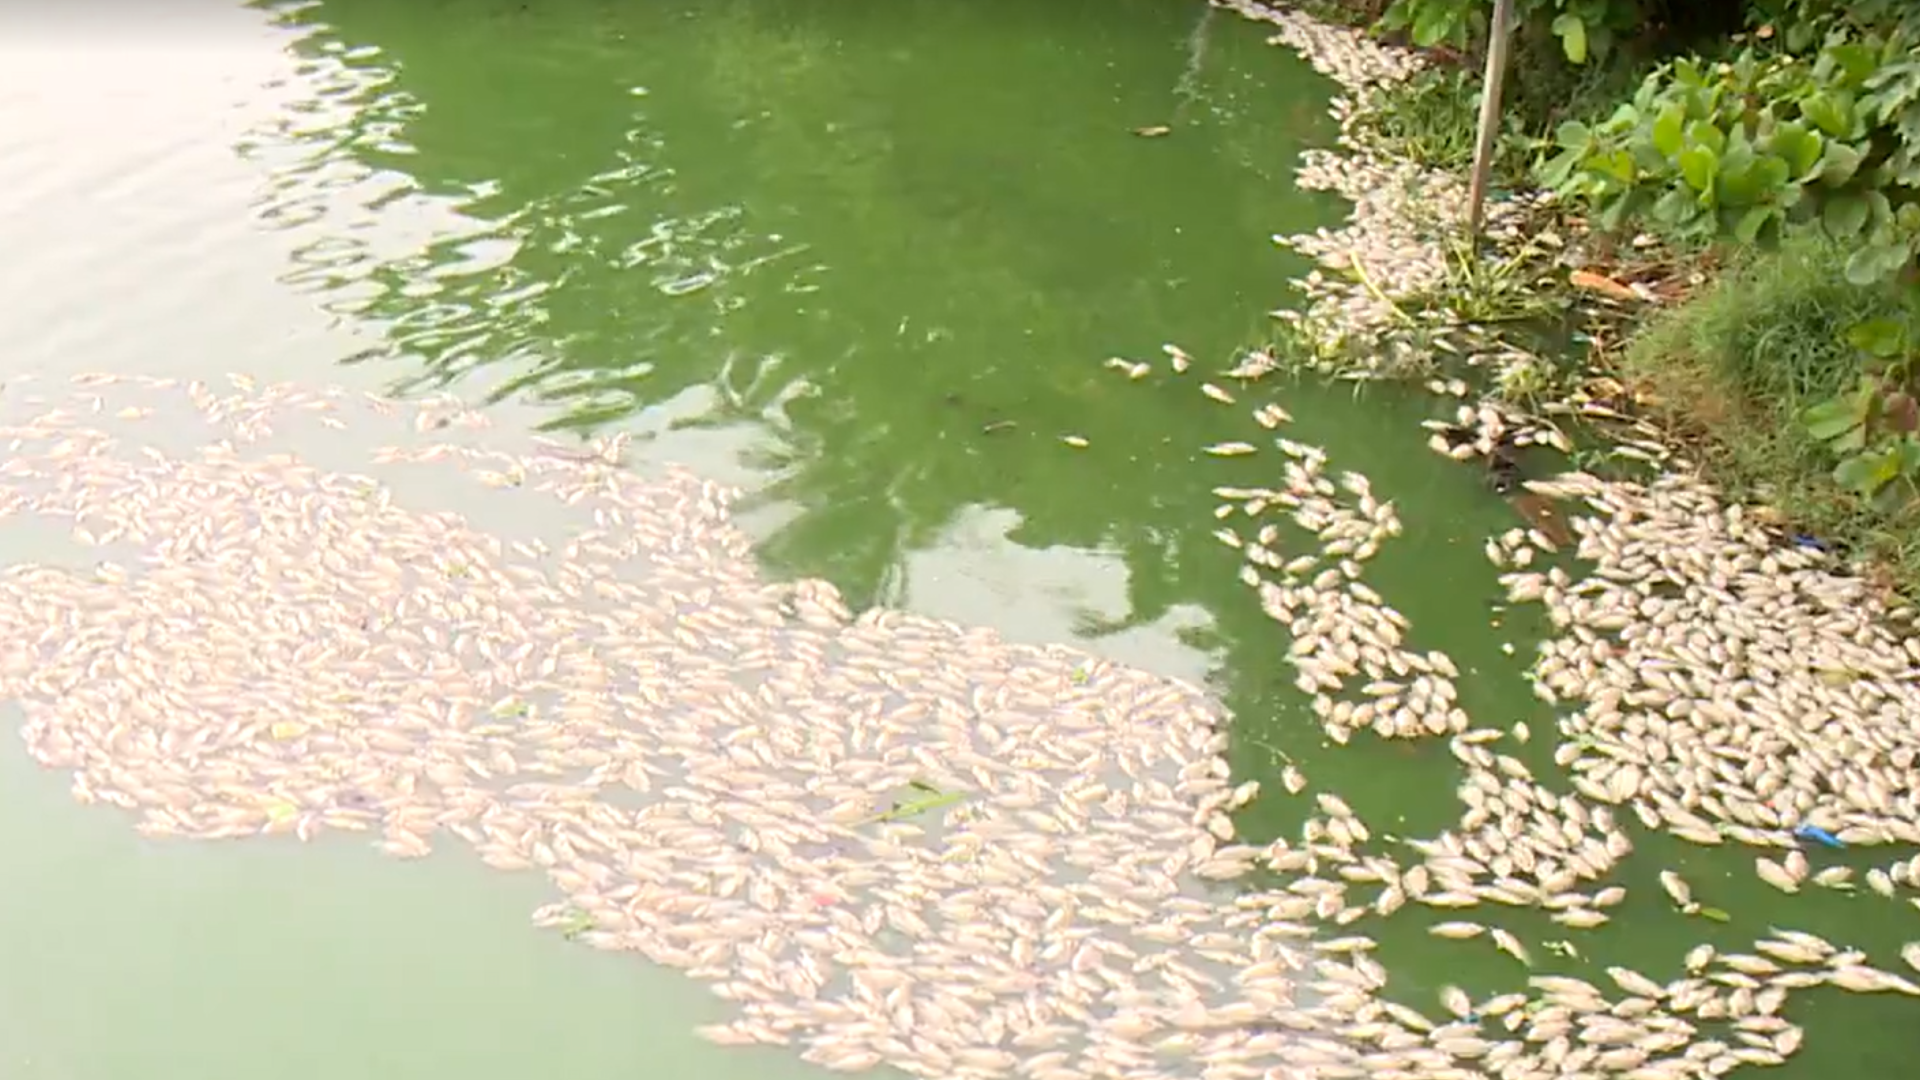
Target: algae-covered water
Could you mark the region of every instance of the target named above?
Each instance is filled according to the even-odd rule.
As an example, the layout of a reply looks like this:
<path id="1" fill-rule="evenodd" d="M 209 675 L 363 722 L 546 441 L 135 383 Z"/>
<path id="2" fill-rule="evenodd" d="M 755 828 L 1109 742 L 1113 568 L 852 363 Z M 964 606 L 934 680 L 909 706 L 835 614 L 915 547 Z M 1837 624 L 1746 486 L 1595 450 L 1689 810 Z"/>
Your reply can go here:
<path id="1" fill-rule="evenodd" d="M 1017 641 L 1070 642 L 1155 672 L 1207 683 L 1232 709 L 1235 774 L 1269 783 L 1240 826 L 1262 840 L 1297 828 L 1308 807 L 1272 781 L 1292 761 L 1382 829 L 1428 836 L 1457 817 L 1457 765 L 1439 742 L 1327 744 L 1284 664 L 1285 637 L 1236 578 L 1241 556 L 1215 540 L 1215 486 L 1270 483 L 1271 461 L 1208 457 L 1202 446 L 1258 434 L 1244 407 L 1224 407 L 1165 370 L 1133 381 L 1102 365 L 1110 356 L 1156 362 L 1171 341 L 1215 371 L 1267 337 L 1269 315 L 1307 265 L 1268 238 L 1336 222 L 1343 208 L 1291 183 L 1300 150 L 1332 141 L 1327 82 L 1236 17 L 1166 0 L 1067 2 L 386 3 L 326 1 L 96 19 L 9 11 L 0 43 L 0 331 L 6 377 L 96 370 L 209 378 L 228 371 L 412 392 L 441 387 L 490 402 L 496 424 L 560 435 L 630 432 L 635 459 L 684 464 L 747 489 L 744 517 L 770 574 L 830 579 L 854 605 L 883 604 L 995 628 Z M 0 839 L 10 864 L 0 901 L 0 1061 L 5 1075 L 86 1080 L 185 1076 L 777 1076 L 819 1072 L 778 1051 L 712 1047 L 690 1033 L 722 1010 L 678 974 L 533 930 L 526 911 L 551 897 L 536 875 L 504 875 L 457 855 L 401 865 L 351 843 L 164 844 L 136 836 L 119 810 L 75 805 L 61 776 L 0 754 Z M 1411 619 L 1416 646 L 1446 649 L 1462 668 L 1461 703 L 1484 726 L 1552 722 L 1521 676 L 1537 626 L 1504 616 L 1481 540 L 1516 521 L 1474 474 L 1423 449 L 1429 401 L 1389 391 L 1266 385 L 1298 418 L 1288 434 L 1323 447 L 1397 505 L 1408 534 L 1371 567 L 1368 581 Z M 1500 917 L 1527 941 L 1575 940 L 1578 961 L 1535 948 L 1541 968 L 1585 975 L 1618 963 L 1667 979 L 1700 940 L 1741 950 L 1771 924 L 1811 930 L 1885 954 L 1910 934 L 1913 913 L 1866 895 L 1780 896 L 1753 878 L 1749 852 L 1699 853 L 1636 829 L 1626 904 L 1602 931 L 1569 931 L 1530 911 Z M 1908 999 L 1819 993 L 1791 1007 L 1810 1045 L 1779 1072 L 1901 1075 L 1914 1059 Z M 1483 994 L 1519 988 L 1525 972 L 1505 955 L 1425 935 L 1444 914 L 1416 909 L 1373 923 L 1396 993 L 1427 1008 L 1443 982 Z M 1662 899 L 1654 875 L 1678 867 L 1733 921 L 1684 920 Z"/>

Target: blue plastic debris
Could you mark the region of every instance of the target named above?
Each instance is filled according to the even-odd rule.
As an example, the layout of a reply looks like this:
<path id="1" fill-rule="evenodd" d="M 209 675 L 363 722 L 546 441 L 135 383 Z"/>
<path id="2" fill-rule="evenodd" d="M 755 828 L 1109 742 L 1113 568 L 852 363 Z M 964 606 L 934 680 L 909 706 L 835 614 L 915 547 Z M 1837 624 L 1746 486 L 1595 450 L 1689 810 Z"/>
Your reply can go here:
<path id="1" fill-rule="evenodd" d="M 1817 826 L 1810 824 L 1802 824 L 1794 830 L 1793 834 L 1796 839 L 1803 840 L 1812 840 L 1832 848 L 1841 849 L 1845 847 L 1844 842 L 1831 833 Z"/>
<path id="2" fill-rule="evenodd" d="M 1795 533 L 1791 538 L 1796 545 L 1818 551 L 1825 552 L 1830 550 L 1828 545 L 1818 538 L 1807 534 Z"/>

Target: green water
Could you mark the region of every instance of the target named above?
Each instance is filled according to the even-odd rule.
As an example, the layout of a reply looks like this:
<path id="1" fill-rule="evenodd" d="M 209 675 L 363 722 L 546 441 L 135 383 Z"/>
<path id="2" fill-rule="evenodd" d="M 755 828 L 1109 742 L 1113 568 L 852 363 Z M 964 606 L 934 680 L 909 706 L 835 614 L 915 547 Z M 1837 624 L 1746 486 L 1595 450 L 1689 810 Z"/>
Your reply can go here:
<path id="1" fill-rule="evenodd" d="M 1018 640 L 1071 641 L 1159 672 L 1210 681 L 1236 713 L 1235 768 L 1262 777 L 1290 758 L 1384 832 L 1425 836 L 1454 820 L 1457 771 L 1442 745 L 1326 747 L 1283 665 L 1284 638 L 1235 578 L 1239 556 L 1214 541 L 1213 485 L 1267 483 L 1271 463 L 1205 457 L 1203 444 L 1257 434 L 1247 409 L 1207 401 L 1192 378 L 1125 381 L 1100 364 L 1179 342 L 1211 369 L 1256 341 L 1301 263 L 1266 238 L 1335 221 L 1339 206 L 1291 189 L 1297 151 L 1332 140 L 1324 83 L 1250 24 L 1176 0 L 627 4 L 325 1 L 296 9 L 204 8 L 194 21 L 14 25 L 0 46 L 0 330 L 9 372 L 95 370 L 204 375 L 230 370 L 492 396 L 502 425 L 634 432 L 640 457 L 683 462 L 741 484 L 770 573 L 829 577 L 851 597 L 992 625 Z M 706 1047 L 687 1030 L 720 1010 L 678 975 L 570 945 L 525 923 L 545 886 L 455 857 L 398 865 L 351 843 L 156 845 L 136 837 L 119 811 L 73 805 L 60 778 L 0 755 L 0 834 L 10 861 L 0 900 L 0 1075 L 101 1080 L 184 1076 L 822 1076 L 783 1055 Z M 1369 581 L 1414 621 L 1416 647 L 1447 649 L 1467 672 L 1460 696 L 1481 724 L 1552 726 L 1520 676 L 1534 626 L 1524 613 L 1500 628 L 1481 538 L 1514 522 L 1472 475 L 1421 448 L 1429 402 L 1391 393 L 1284 387 L 1297 438 L 1323 444 L 1399 506 L 1408 534 L 1371 565 Z M 1638 832 L 1618 920 L 1601 932 L 1568 931 L 1526 914 L 1506 918 L 1548 969 L 1589 976 L 1617 962 L 1666 979 L 1698 940 L 1743 949 L 1772 922 L 1861 944 L 1887 965 L 1915 915 L 1872 897 L 1780 897 L 1753 879 L 1749 852 L 1694 853 Z M 1789 1013 L 1810 1025 L 1809 1049 L 1778 1074 L 1911 1072 L 1910 1002 L 1797 995 Z M 1380 937 L 1400 994 L 1431 1012 L 1442 982 L 1484 992 L 1517 988 L 1524 972 L 1485 945 L 1431 940 L 1424 910 L 1354 927 Z M 1653 879 L 1672 865 L 1735 921 L 1720 926 L 1671 914 Z M 1309 804 L 1273 794 L 1242 821 L 1259 837 L 1295 828 Z M 1556 959 L 1541 944 L 1569 937 L 1593 963 Z"/>

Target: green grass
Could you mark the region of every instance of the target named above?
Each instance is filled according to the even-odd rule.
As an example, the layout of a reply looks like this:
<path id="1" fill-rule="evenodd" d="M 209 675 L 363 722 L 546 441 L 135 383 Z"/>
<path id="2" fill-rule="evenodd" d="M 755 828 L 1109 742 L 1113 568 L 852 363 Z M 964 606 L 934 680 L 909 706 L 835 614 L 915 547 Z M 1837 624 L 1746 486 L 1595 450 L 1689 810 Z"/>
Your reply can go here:
<path id="1" fill-rule="evenodd" d="M 1827 241 L 1802 237 L 1775 253 L 1748 253 L 1702 293 L 1647 323 L 1625 349 L 1621 364 L 1665 419 L 1696 438 L 1703 467 L 1732 497 L 1760 502 L 1779 511 L 1789 527 L 1867 556 L 1890 571 L 1890 583 L 1909 597 L 1920 596 L 1920 504 L 1878 512 L 1839 487 L 1831 479 L 1834 457 L 1806 433 L 1799 416 L 1805 408 L 1853 384 L 1861 371 L 1859 356 L 1842 339 L 1847 327 L 1872 317 L 1920 318 L 1920 292 L 1895 282 L 1865 289 L 1848 284 L 1842 272 L 1846 250 Z"/>

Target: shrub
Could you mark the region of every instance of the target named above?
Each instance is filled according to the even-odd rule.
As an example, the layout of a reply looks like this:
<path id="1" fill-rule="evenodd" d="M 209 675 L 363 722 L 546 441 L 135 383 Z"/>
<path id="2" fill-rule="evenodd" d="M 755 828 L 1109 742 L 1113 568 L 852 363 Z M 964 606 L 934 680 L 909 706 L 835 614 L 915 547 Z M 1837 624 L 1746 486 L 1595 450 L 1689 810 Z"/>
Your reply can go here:
<path id="1" fill-rule="evenodd" d="M 1646 221 L 1670 235 L 1696 240 L 1722 238 L 1765 245 L 1776 243 L 1790 223 L 1809 223 L 1853 247 L 1844 269 L 1849 280 L 1863 284 L 1909 268 L 1920 249 L 1920 15 L 1909 15 L 1887 26 L 1860 26 L 1832 15 L 1795 22 L 1788 46 L 1752 44 L 1731 61 L 1677 60 L 1648 76 L 1632 99 L 1601 124 L 1564 123 L 1555 136 L 1561 151 L 1541 172 L 1545 183 L 1592 206 L 1603 228 L 1616 229 Z M 1816 46 L 1797 52 L 1791 47 L 1823 30 Z"/>

